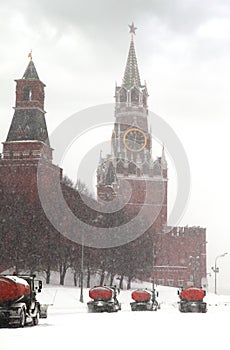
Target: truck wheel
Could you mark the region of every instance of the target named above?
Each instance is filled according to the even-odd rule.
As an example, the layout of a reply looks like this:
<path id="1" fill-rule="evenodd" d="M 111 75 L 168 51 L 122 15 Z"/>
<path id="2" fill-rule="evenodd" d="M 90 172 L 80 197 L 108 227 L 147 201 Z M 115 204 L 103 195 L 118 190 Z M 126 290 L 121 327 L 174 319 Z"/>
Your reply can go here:
<path id="1" fill-rule="evenodd" d="M 183 313 L 187 312 L 187 311 L 184 305 L 182 306 L 181 304 L 179 307 L 179 311 Z"/>
<path id="2" fill-rule="evenodd" d="M 19 327 L 23 328 L 25 326 L 26 322 L 26 314 L 24 309 L 22 309 L 20 313 L 20 320 Z"/>

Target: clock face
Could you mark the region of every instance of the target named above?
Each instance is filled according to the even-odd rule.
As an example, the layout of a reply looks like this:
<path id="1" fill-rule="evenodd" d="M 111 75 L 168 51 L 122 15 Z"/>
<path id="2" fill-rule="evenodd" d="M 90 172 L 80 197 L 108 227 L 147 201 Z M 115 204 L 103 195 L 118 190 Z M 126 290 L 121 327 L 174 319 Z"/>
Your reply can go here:
<path id="1" fill-rule="evenodd" d="M 131 151 L 138 152 L 144 149 L 146 145 L 147 141 L 145 133 L 141 130 L 137 128 L 133 128 L 128 130 L 127 130 L 124 135 L 124 143 L 127 149 Z"/>

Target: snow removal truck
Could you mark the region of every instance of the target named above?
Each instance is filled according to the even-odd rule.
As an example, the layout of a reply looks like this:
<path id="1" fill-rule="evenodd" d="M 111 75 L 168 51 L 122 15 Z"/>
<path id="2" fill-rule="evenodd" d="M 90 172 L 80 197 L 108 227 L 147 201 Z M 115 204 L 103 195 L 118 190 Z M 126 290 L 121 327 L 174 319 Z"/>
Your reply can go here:
<path id="1" fill-rule="evenodd" d="M 157 311 L 157 310 L 159 307 L 159 305 L 156 299 L 156 296 L 158 296 L 158 292 L 154 291 L 156 290 L 150 291 L 146 289 L 138 289 L 134 291 L 133 291 L 131 295 L 131 296 L 134 301 L 130 303 L 132 312 L 133 311 Z"/>
<path id="2" fill-rule="evenodd" d="M 121 305 L 118 300 L 117 297 L 118 292 L 116 287 L 99 286 L 95 286 L 89 290 L 89 296 L 92 300 L 87 303 L 89 313 L 90 312 L 116 312 L 121 309 Z"/>
<path id="3" fill-rule="evenodd" d="M 207 304 L 203 300 L 206 294 L 206 291 L 202 289 L 195 287 L 189 287 L 189 288 L 178 290 L 178 294 L 180 299 L 179 306 L 179 311 L 182 312 L 195 312 L 206 313 L 207 311 Z"/>
<path id="4" fill-rule="evenodd" d="M 47 305 L 41 305 L 36 299 L 36 293 L 41 292 L 42 286 L 42 281 L 38 280 L 35 280 L 35 275 L 30 276 L 4 275 L 0 275 L 0 326 L 24 327 L 26 325 L 37 325 L 39 318 L 47 318 Z"/>

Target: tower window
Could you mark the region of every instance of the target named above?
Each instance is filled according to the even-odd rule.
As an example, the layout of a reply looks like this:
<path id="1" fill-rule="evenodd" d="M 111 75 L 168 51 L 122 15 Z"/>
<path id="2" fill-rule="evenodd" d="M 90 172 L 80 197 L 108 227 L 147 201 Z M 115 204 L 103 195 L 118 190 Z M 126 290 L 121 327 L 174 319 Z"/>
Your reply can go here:
<path id="1" fill-rule="evenodd" d="M 138 89 L 134 88 L 133 90 L 132 88 L 131 95 L 131 102 L 135 104 L 138 104 L 139 102 L 139 93 Z"/>
<path id="2" fill-rule="evenodd" d="M 24 134 L 25 134 L 25 138 L 28 138 L 30 133 L 30 129 L 28 125 L 25 127 Z"/>
<path id="3" fill-rule="evenodd" d="M 178 287 L 183 287 L 184 285 L 184 281 L 182 280 L 178 280 Z"/>
<path id="4" fill-rule="evenodd" d="M 136 174 L 137 169 L 136 171 L 137 168 L 136 165 L 132 162 L 129 162 L 129 164 L 128 168 L 129 174 Z"/>
<path id="5" fill-rule="evenodd" d="M 154 170 L 154 175 L 158 175 L 158 176 L 162 175 L 161 170 L 160 163 L 157 161 L 154 162 L 154 167 L 153 172 Z"/>
<path id="6" fill-rule="evenodd" d="M 149 164 L 146 162 L 145 162 L 142 167 L 143 174 L 148 174 L 149 168 Z"/>
<path id="7" fill-rule="evenodd" d="M 117 166 L 117 170 L 116 168 L 117 173 L 123 173 L 124 171 L 124 165 L 122 161 L 120 161 L 122 160 L 118 161 Z"/>
<path id="8" fill-rule="evenodd" d="M 172 279 L 168 279 L 168 286 L 171 286 L 172 287 L 174 283 L 174 280 Z"/>
<path id="9" fill-rule="evenodd" d="M 31 101 L 32 99 L 32 92 L 31 87 L 27 86 L 23 88 L 23 100 L 27 101 Z"/>
<path id="10" fill-rule="evenodd" d="M 127 93 L 126 89 L 123 88 L 120 92 L 120 102 L 124 102 L 122 103 L 127 102 Z"/>
<path id="11" fill-rule="evenodd" d="M 17 138 L 22 138 L 23 136 L 23 132 L 21 127 L 20 124 L 17 130 Z"/>

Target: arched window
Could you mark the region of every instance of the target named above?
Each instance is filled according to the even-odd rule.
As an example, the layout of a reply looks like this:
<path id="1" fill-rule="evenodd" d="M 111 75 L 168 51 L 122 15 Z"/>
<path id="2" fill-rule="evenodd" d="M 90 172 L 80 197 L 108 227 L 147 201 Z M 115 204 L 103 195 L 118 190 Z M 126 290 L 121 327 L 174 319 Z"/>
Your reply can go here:
<path id="1" fill-rule="evenodd" d="M 122 161 L 120 159 L 117 164 L 117 165 L 116 169 L 117 173 L 121 173 L 121 175 L 124 171 L 124 165 Z"/>
<path id="2" fill-rule="evenodd" d="M 136 165 L 132 162 L 129 162 L 128 171 L 129 174 L 136 174 L 137 169 Z"/>
<path id="3" fill-rule="evenodd" d="M 131 91 L 131 100 L 132 104 L 139 104 L 139 92 L 137 88 L 133 88 Z"/>
<path id="4" fill-rule="evenodd" d="M 146 162 L 145 161 L 142 167 L 143 174 L 148 174 L 149 170 L 149 164 Z"/>
<path id="5" fill-rule="evenodd" d="M 155 161 L 154 163 L 153 172 L 154 170 L 154 175 L 156 175 L 161 176 L 162 174 L 161 170 L 161 166 L 159 162 L 160 161 Z"/>
<path id="6" fill-rule="evenodd" d="M 123 103 L 127 102 L 127 90 L 124 88 L 123 87 L 120 91 L 120 102 Z"/>
<path id="7" fill-rule="evenodd" d="M 30 129 L 28 125 L 25 127 L 24 134 L 25 134 L 25 138 L 28 138 L 30 133 Z"/>
<path id="8" fill-rule="evenodd" d="M 17 130 L 17 138 L 19 138 L 19 139 L 23 137 L 23 132 L 21 127 L 20 124 Z"/>
<path id="9" fill-rule="evenodd" d="M 32 91 L 30 86 L 25 86 L 23 89 L 23 100 L 26 101 L 31 101 L 32 97 Z"/>

